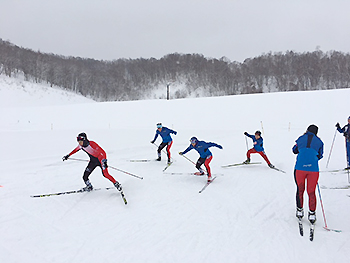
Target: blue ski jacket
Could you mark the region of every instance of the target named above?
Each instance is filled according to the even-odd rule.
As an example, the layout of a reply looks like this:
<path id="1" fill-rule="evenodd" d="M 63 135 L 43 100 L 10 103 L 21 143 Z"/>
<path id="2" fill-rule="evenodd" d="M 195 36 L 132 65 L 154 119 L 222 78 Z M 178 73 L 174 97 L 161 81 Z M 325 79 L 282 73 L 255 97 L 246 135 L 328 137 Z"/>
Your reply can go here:
<path id="1" fill-rule="evenodd" d="M 350 142 L 350 125 L 348 124 L 346 125 L 342 128 L 337 128 L 337 130 L 341 133 L 343 133 L 346 138 L 346 141 L 349 142 Z"/>
<path id="2" fill-rule="evenodd" d="M 296 144 L 293 146 L 292 150 L 294 154 L 298 154 L 295 166 L 295 170 L 309 171 L 318 172 L 319 170 L 318 161 L 323 158 L 323 147 L 324 145 L 320 138 L 308 131 L 303 135 L 296 140 Z"/>
<path id="3" fill-rule="evenodd" d="M 254 137 L 256 136 L 254 135 L 247 134 L 246 136 L 251 138 L 253 141 L 254 149 L 259 152 L 263 151 L 264 153 L 263 143 L 263 139 L 261 136 L 258 140 Z"/>
<path id="4" fill-rule="evenodd" d="M 184 154 L 188 152 L 193 149 L 195 149 L 199 154 L 201 158 L 207 158 L 207 157 L 212 155 L 212 154 L 208 148 L 213 146 L 218 148 L 220 149 L 224 148 L 222 146 L 215 143 L 202 141 L 198 141 L 194 147 L 192 144 L 181 154 Z"/>
<path id="5" fill-rule="evenodd" d="M 159 134 L 162 137 L 163 141 L 163 143 L 167 143 L 171 141 L 172 141 L 172 139 L 170 135 L 171 134 L 175 134 L 176 136 L 177 132 L 173 130 L 166 127 L 162 127 L 162 129 L 160 132 L 157 128 L 155 136 L 153 140 L 153 143 L 157 138 Z"/>

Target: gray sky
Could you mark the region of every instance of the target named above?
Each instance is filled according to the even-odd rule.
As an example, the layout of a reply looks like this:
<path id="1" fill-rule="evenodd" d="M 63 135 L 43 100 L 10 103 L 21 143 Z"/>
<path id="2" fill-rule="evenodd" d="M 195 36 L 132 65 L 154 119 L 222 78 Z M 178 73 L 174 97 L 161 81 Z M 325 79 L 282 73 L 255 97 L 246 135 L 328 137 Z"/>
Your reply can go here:
<path id="1" fill-rule="evenodd" d="M 323 51 L 335 50 L 350 53 L 350 0 L 344 0 L 148 0 L 0 0 L 0 37 L 22 47 L 60 55 L 109 60 L 121 58 L 158 58 L 171 53 L 199 53 L 207 57 L 220 58 L 224 56 L 233 61 L 243 62 L 245 58 L 258 56 L 270 52 L 284 52 L 288 50 L 299 52 L 314 51 L 317 47 Z"/>

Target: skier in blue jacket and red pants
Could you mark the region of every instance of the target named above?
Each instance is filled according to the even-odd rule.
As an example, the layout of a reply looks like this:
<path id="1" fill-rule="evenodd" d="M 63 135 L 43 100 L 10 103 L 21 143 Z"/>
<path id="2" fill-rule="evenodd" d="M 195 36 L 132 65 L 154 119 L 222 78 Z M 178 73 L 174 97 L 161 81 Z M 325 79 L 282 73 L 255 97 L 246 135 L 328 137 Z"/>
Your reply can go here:
<path id="1" fill-rule="evenodd" d="M 158 153 L 158 158 L 155 160 L 160 161 L 161 161 L 161 150 L 166 146 L 167 155 L 168 159 L 168 163 L 171 163 L 171 156 L 170 149 L 172 145 L 173 141 L 170 135 L 171 134 L 177 134 L 177 132 L 173 130 L 166 127 L 163 127 L 162 123 L 157 123 L 157 128 L 156 133 L 154 139 L 150 142 L 153 144 L 156 140 L 159 134 L 161 136 L 163 141 L 162 142 L 159 146 L 157 151 Z"/>
<path id="2" fill-rule="evenodd" d="M 294 176 L 297 187 L 296 196 L 296 207 L 297 205 L 296 217 L 301 218 L 304 216 L 303 205 L 303 197 L 305 189 L 305 180 L 307 180 L 307 191 L 309 198 L 309 207 L 308 220 L 313 224 L 316 220 L 316 196 L 315 191 L 317 184 L 319 176 L 319 169 L 318 162 L 323 156 L 323 143 L 319 137 L 317 137 L 318 127 L 315 125 L 310 125 L 305 133 L 296 140 L 296 144 L 293 146 L 292 150 L 294 154 L 297 154 L 297 158 L 295 166 Z"/>
<path id="3" fill-rule="evenodd" d="M 253 140 L 253 148 L 247 151 L 247 157 L 246 161 L 242 162 L 245 164 L 249 164 L 251 160 L 250 157 L 252 153 L 257 153 L 261 155 L 266 162 L 270 168 L 274 168 L 275 166 L 271 164 L 271 163 L 266 155 L 264 151 L 263 144 L 263 138 L 261 137 L 261 133 L 260 131 L 256 131 L 254 135 L 251 135 L 246 132 L 244 132 L 244 136 L 245 135 Z"/>
<path id="4" fill-rule="evenodd" d="M 191 144 L 190 145 L 187 149 L 182 152 L 179 152 L 180 155 L 186 154 L 188 152 L 193 149 L 194 149 L 198 152 L 200 156 L 196 163 L 196 168 L 200 171 L 194 174 L 199 175 L 204 175 L 204 172 L 201 166 L 204 163 L 205 168 L 206 167 L 208 179 L 208 182 L 210 182 L 212 178 L 211 175 L 211 170 L 209 164 L 211 161 L 213 157 L 211 152 L 210 152 L 209 148 L 214 146 L 220 149 L 224 149 L 223 148 L 222 146 L 215 143 L 210 142 L 200 141 L 195 137 L 192 137 L 190 140 Z"/>
<path id="5" fill-rule="evenodd" d="M 348 124 L 347 124 L 342 128 L 341 128 L 339 123 L 336 124 L 337 130 L 344 135 L 345 139 L 346 146 L 347 160 L 347 167 L 344 169 L 349 170 L 350 168 L 350 115 L 348 119 Z"/>

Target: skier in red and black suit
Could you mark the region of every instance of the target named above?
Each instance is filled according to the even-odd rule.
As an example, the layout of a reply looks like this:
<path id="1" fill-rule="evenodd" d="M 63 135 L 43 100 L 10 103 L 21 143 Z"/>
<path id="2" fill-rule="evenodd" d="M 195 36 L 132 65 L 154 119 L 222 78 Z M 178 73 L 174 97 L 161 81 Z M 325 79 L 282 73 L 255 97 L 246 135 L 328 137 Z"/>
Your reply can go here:
<path id="1" fill-rule="evenodd" d="M 108 169 L 106 154 L 104 150 L 96 143 L 87 139 L 87 135 L 84 133 L 80 133 L 77 138 L 79 145 L 70 153 L 62 158 L 64 162 L 66 160 L 71 156 L 80 150 L 82 150 L 88 154 L 90 158 L 90 160 L 84 172 L 83 179 L 86 185 L 82 190 L 89 191 L 93 190 L 93 186 L 89 180 L 90 175 L 97 166 L 101 168 L 103 176 L 111 181 L 120 192 L 122 188 L 119 182 L 117 181 L 109 174 Z"/>
<path id="2" fill-rule="evenodd" d="M 296 217 L 302 218 L 304 214 L 303 205 L 303 197 L 305 189 L 305 181 L 307 181 L 307 191 L 309 198 L 309 207 L 308 220 L 313 224 L 316 220 L 316 196 L 315 191 L 317 184 L 319 176 L 319 169 L 318 162 L 323 156 L 323 148 L 324 144 L 318 136 L 317 138 L 318 127 L 315 125 L 310 125 L 307 129 L 306 133 L 301 136 L 296 140 L 296 144 L 293 146 L 292 150 L 294 154 L 297 154 L 297 158 L 295 166 L 294 176 L 297 187 L 296 196 L 296 207 L 297 205 Z"/>

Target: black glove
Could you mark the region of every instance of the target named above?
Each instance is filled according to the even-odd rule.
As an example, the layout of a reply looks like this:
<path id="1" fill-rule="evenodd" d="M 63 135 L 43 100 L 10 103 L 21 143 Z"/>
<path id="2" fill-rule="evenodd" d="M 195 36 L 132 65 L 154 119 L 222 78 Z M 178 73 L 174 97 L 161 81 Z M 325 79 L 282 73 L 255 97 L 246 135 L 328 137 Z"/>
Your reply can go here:
<path id="1" fill-rule="evenodd" d="M 70 156 L 68 155 L 66 155 L 63 157 L 62 158 L 63 161 L 67 160 Z"/>
<path id="2" fill-rule="evenodd" d="M 338 122 L 335 126 L 335 127 L 340 128 L 340 124 Z"/>
<path id="3" fill-rule="evenodd" d="M 101 162 L 102 164 L 102 168 L 104 169 L 108 168 L 107 159 L 103 159 Z"/>
<path id="4" fill-rule="evenodd" d="M 220 145 L 216 146 L 220 149 L 222 149 L 224 148 Z"/>
<path id="5" fill-rule="evenodd" d="M 243 132 L 245 133 L 243 134 L 247 136 L 249 134 L 247 132 Z"/>

